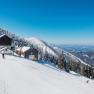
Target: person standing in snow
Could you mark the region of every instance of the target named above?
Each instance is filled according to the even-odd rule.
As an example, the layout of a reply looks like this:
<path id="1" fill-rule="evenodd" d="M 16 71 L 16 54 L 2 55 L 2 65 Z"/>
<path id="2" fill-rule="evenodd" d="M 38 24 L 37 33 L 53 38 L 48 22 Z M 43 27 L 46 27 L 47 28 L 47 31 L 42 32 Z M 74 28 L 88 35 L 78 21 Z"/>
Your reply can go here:
<path id="1" fill-rule="evenodd" d="M 6 54 L 2 53 L 2 58 L 5 59 L 5 55 Z"/>

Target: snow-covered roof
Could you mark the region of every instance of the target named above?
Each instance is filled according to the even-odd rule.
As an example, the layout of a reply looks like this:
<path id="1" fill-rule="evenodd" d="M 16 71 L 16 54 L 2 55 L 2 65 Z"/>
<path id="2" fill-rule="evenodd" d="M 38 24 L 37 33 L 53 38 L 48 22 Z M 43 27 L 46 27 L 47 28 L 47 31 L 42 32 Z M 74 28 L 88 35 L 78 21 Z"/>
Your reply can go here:
<path id="1" fill-rule="evenodd" d="M 16 49 L 16 51 L 20 51 L 25 52 L 31 48 L 29 47 L 23 46 L 25 47 L 20 47 Z"/>
<path id="2" fill-rule="evenodd" d="M 4 36 L 5 36 L 9 37 L 5 34 L 2 34 L 0 37 L 0 38 Z"/>
<path id="3" fill-rule="evenodd" d="M 6 35 L 4 34 L 0 36 L 0 38 Z"/>

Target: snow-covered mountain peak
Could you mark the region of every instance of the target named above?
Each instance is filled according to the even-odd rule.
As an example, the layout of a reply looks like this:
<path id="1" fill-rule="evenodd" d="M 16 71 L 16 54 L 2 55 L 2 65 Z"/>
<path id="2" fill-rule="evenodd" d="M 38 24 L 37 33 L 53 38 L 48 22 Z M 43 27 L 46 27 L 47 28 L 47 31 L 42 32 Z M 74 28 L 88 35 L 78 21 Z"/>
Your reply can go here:
<path id="1" fill-rule="evenodd" d="M 39 39 L 35 37 L 28 37 L 30 38 L 26 38 L 26 39 L 35 45 L 41 46 L 45 46 L 43 42 Z"/>
<path id="2" fill-rule="evenodd" d="M 57 57 L 59 56 L 58 52 L 52 48 L 52 47 L 42 40 L 39 39 L 34 37 L 29 37 L 31 38 L 26 38 L 26 40 L 30 42 L 35 46 L 36 46 L 40 49 L 42 50 L 43 54 L 47 54 L 46 53 L 54 56 Z"/>
<path id="3" fill-rule="evenodd" d="M 65 51 L 57 46 L 54 46 L 49 44 L 49 45 L 45 42 L 37 38 L 33 37 L 29 38 L 26 39 L 29 41 L 33 44 L 37 46 L 43 50 L 43 53 L 48 53 L 54 56 L 58 56 L 62 54 L 63 54 L 66 59 L 67 62 L 71 62 L 69 61 L 84 63 L 82 64 L 88 65 L 88 64 L 84 62 L 79 58 L 66 51 Z"/>

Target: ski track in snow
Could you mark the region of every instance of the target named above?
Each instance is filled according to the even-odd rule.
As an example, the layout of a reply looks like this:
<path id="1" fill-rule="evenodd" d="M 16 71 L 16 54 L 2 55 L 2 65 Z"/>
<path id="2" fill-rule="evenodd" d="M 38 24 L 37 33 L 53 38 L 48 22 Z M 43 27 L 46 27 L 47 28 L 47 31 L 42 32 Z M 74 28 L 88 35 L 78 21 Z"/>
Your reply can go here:
<path id="1" fill-rule="evenodd" d="M 0 94 L 8 94 L 8 90 L 7 92 L 8 89 L 8 86 L 6 81 L 4 80 L 0 80 Z"/>

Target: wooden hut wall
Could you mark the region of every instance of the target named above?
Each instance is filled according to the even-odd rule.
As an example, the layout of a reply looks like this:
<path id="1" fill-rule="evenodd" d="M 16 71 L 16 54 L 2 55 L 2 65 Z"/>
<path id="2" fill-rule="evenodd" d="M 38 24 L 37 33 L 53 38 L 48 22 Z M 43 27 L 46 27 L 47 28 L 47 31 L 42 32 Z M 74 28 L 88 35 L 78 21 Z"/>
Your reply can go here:
<path id="1" fill-rule="evenodd" d="M 6 36 L 4 36 L 0 38 L 0 45 L 9 46 L 12 44 L 12 39 Z"/>

